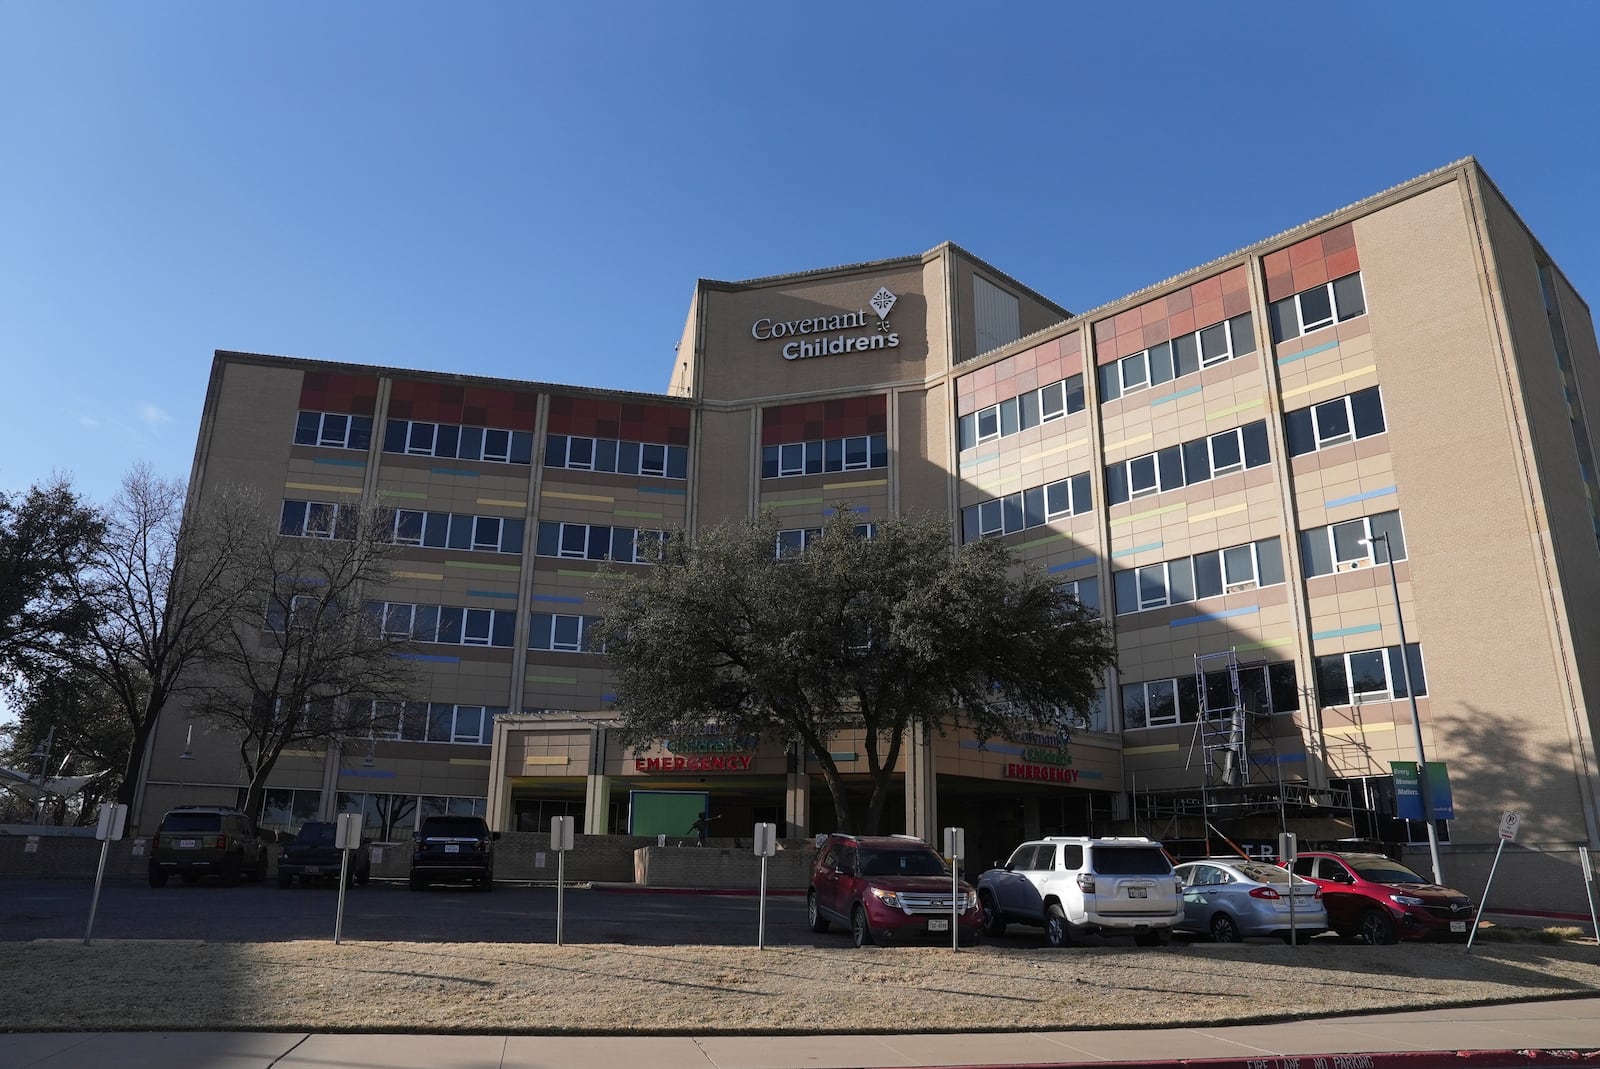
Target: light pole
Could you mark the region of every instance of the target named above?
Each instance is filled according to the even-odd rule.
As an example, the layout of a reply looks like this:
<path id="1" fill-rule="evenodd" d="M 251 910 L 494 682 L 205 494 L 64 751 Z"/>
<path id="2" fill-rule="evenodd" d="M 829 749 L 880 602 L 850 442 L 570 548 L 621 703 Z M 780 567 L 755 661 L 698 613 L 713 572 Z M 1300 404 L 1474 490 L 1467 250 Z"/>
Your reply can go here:
<path id="1" fill-rule="evenodd" d="M 51 727 L 48 732 L 46 740 L 37 746 L 30 756 L 40 761 L 39 782 L 39 796 L 35 803 L 35 815 L 34 820 L 36 824 L 43 823 L 44 809 L 46 794 L 45 784 L 48 778 L 48 768 L 53 747 L 55 728 Z"/>
<path id="2" fill-rule="evenodd" d="M 1437 885 L 1443 883 L 1423 739 L 1415 691 L 1410 675 L 1397 575 L 1388 532 L 1381 532 L 1361 541 L 1370 549 L 1375 548 L 1375 543 L 1382 541 L 1390 574 L 1400 645 L 1400 660 L 1408 697 L 1417 753 L 1418 787 L 1429 846 L 1433 878 Z"/>

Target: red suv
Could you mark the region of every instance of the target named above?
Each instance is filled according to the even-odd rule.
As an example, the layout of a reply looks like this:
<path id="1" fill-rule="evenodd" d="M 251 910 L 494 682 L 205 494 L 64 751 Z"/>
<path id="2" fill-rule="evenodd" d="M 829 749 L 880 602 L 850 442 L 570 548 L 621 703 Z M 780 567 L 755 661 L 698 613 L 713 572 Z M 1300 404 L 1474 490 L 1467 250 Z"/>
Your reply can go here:
<path id="1" fill-rule="evenodd" d="M 1478 907 L 1468 896 L 1454 889 L 1433 884 L 1405 866 L 1381 854 L 1362 853 L 1300 852 L 1293 864 L 1293 872 L 1318 884 L 1331 927 L 1344 937 L 1370 944 L 1392 944 L 1401 939 L 1422 939 L 1434 936 L 1466 938 Z"/>
<path id="2" fill-rule="evenodd" d="M 807 898 L 809 923 L 813 932 L 827 932 L 833 923 L 849 926 L 856 947 L 921 939 L 949 941 L 952 910 L 952 876 L 941 855 L 921 840 L 906 836 L 862 836 L 834 834 L 823 837 L 817 853 Z M 981 926 L 981 912 L 975 890 L 963 881 L 958 888 L 957 919 L 961 943 L 977 943 Z"/>

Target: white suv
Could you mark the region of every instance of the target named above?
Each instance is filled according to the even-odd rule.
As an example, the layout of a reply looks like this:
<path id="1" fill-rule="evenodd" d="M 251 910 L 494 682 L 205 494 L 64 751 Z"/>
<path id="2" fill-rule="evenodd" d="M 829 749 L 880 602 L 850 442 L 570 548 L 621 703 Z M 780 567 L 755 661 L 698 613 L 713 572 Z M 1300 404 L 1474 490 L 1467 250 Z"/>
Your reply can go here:
<path id="1" fill-rule="evenodd" d="M 1050 947 L 1070 946 L 1075 932 L 1132 935 L 1139 946 L 1161 946 L 1184 917 L 1182 887 L 1161 844 L 1144 837 L 1050 837 L 1021 844 L 1003 867 L 983 872 L 977 884 L 985 934 L 1000 936 L 1010 922 L 1044 926 Z"/>

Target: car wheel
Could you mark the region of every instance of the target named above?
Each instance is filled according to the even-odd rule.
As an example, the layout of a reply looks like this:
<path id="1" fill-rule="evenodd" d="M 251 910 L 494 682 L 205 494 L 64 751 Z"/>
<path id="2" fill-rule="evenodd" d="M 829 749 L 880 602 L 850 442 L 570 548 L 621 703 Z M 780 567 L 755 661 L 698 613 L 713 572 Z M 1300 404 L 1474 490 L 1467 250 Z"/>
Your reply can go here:
<path id="1" fill-rule="evenodd" d="M 1237 924 L 1231 916 L 1225 913 L 1218 913 L 1210 921 L 1209 929 L 1213 940 L 1219 943 L 1236 943 L 1242 941 L 1242 934 Z"/>
<path id="2" fill-rule="evenodd" d="M 1378 909 L 1368 909 L 1359 919 L 1355 937 L 1358 942 L 1370 945 L 1391 945 L 1397 941 L 1395 927 L 1391 919 Z"/>
<path id="3" fill-rule="evenodd" d="M 1135 945 L 1139 947 L 1161 947 L 1168 944 L 1168 933 L 1161 931 L 1137 933 L 1134 936 Z"/>
<path id="4" fill-rule="evenodd" d="M 230 855 L 225 862 L 223 869 L 223 883 L 227 886 L 235 886 L 239 884 L 242 876 L 243 868 L 243 860 L 241 855 Z"/>
<path id="5" fill-rule="evenodd" d="M 294 878 L 292 874 L 280 874 L 277 878 L 277 884 L 280 889 L 288 889 L 292 887 Z"/>
<path id="6" fill-rule="evenodd" d="M 818 904 L 816 892 L 813 890 L 808 893 L 807 899 L 808 921 L 811 931 L 815 933 L 824 933 L 829 931 L 831 925 L 828 919 L 821 914 Z"/>
<path id="7" fill-rule="evenodd" d="M 985 935 L 992 936 L 1003 936 L 1006 930 L 1007 923 L 999 910 L 991 894 L 986 892 L 980 896 L 980 903 L 982 914 L 982 930 Z"/>
<path id="8" fill-rule="evenodd" d="M 195 885 L 199 882 L 199 878 L 196 874 L 188 872 L 184 872 L 179 875 L 185 886 L 191 886 Z"/>
<path id="9" fill-rule="evenodd" d="M 163 888 L 167 885 L 168 879 L 168 872 L 157 868 L 150 868 L 148 875 L 148 882 L 150 887 L 155 888 Z"/>
<path id="10" fill-rule="evenodd" d="M 370 870 L 365 869 L 357 870 L 356 879 L 356 883 L 360 886 L 366 887 L 370 881 Z"/>
<path id="11" fill-rule="evenodd" d="M 478 884 L 478 889 L 485 894 L 493 891 L 493 880 L 492 873 L 488 873 L 481 878 Z"/>
<path id="12" fill-rule="evenodd" d="M 1072 935 L 1070 925 L 1061 906 L 1056 903 L 1052 903 L 1047 907 L 1045 921 L 1045 935 L 1047 944 L 1053 948 L 1064 948 L 1072 945 Z"/>
<path id="13" fill-rule="evenodd" d="M 256 864 L 249 870 L 245 874 L 245 879 L 251 883 L 257 883 L 262 881 L 266 875 L 268 870 L 268 863 L 266 857 L 263 855 L 257 858 Z"/>
<path id="14" fill-rule="evenodd" d="M 851 923 L 851 932 L 854 945 L 859 948 L 873 945 L 875 941 L 863 907 L 858 905 L 852 910 Z"/>

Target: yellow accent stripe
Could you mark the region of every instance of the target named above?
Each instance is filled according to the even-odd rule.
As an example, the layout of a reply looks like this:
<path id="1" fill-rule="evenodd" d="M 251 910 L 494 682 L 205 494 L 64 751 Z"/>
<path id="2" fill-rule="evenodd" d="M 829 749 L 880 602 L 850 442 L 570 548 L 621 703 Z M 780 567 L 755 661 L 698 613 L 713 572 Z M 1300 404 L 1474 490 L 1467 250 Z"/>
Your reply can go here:
<path id="1" fill-rule="evenodd" d="M 290 749 L 285 749 L 280 756 L 298 758 L 321 758 L 325 755 L 319 751 Z"/>
<path id="2" fill-rule="evenodd" d="M 1259 397 L 1253 400 L 1236 405 L 1212 411 L 1207 411 L 1204 416 L 1205 420 L 1210 421 L 1237 414 L 1251 409 L 1260 408 L 1265 401 Z"/>
<path id="3" fill-rule="evenodd" d="M 1018 462 L 1027 463 L 1038 460 L 1082 446 L 1087 444 L 1088 440 L 1086 436 L 1068 441 L 1037 453 L 1023 456 L 1019 458 Z"/>
<path id="4" fill-rule="evenodd" d="M 1141 519 L 1186 510 L 1186 504 L 1180 503 L 1129 515 L 1129 516 L 1111 520 L 1109 526 L 1113 528 L 1130 524 Z"/>
<path id="5" fill-rule="evenodd" d="M 555 499 L 596 502 L 601 503 L 614 503 L 615 496 L 595 495 L 549 490 L 542 490 L 540 496 Z"/>
<path id="6" fill-rule="evenodd" d="M 1351 736 L 1369 732 L 1388 731 L 1394 731 L 1396 726 L 1392 723 L 1380 723 L 1369 725 L 1353 725 L 1346 727 L 1324 728 L 1324 734 L 1329 735 Z"/>
<path id="7" fill-rule="evenodd" d="M 822 488 L 826 491 L 884 486 L 887 486 L 887 479 L 831 483 L 825 483 Z"/>
<path id="8" fill-rule="evenodd" d="M 481 497 L 477 499 L 477 504 L 481 505 L 496 506 L 522 509 L 526 509 L 527 505 L 526 501 L 520 500 L 515 500 L 484 498 Z"/>
<path id="9" fill-rule="evenodd" d="M 618 509 L 614 511 L 614 515 L 618 516 L 634 518 L 659 519 L 664 518 L 664 514 L 660 512 L 656 512 L 623 510 Z"/>
<path id="10" fill-rule="evenodd" d="M 1248 510 L 1248 504 L 1238 504 L 1209 512 L 1188 517 L 1188 523 L 1194 523 Z"/>
<path id="11" fill-rule="evenodd" d="M 1286 399 L 1304 394 L 1326 386 L 1338 384 L 1377 371 L 1374 363 L 1335 376 L 1327 378 L 1290 390 L 1283 391 L 1281 396 Z"/>
<path id="12" fill-rule="evenodd" d="M 529 756 L 524 758 L 524 766 L 563 766 L 571 763 L 571 759 L 566 756 Z"/>
<path id="13" fill-rule="evenodd" d="M 450 758 L 448 763 L 453 766 L 464 766 L 487 767 L 491 764 L 490 760 L 486 759 Z"/>
<path id="14" fill-rule="evenodd" d="M 285 488 L 290 489 L 345 494 L 360 495 L 360 487 L 344 487 L 335 485 L 292 482 L 285 482 Z"/>
<path id="15" fill-rule="evenodd" d="M 1291 636 L 1259 640 L 1251 643 L 1237 644 L 1235 650 L 1242 651 L 1287 647 L 1295 645 L 1295 639 Z"/>
<path id="16" fill-rule="evenodd" d="M 445 576 L 441 573 L 434 573 L 403 571 L 397 571 L 393 573 L 395 578 L 400 579 L 420 580 L 429 581 L 442 581 Z"/>
<path id="17" fill-rule="evenodd" d="M 399 490 L 380 487 L 378 492 L 380 498 L 399 498 L 411 500 L 426 500 L 427 496 L 424 492 Z"/>
<path id="18" fill-rule="evenodd" d="M 1135 747 L 1125 747 L 1123 751 L 1125 756 L 1133 756 L 1137 755 L 1175 752 L 1179 751 L 1179 745 L 1174 743 L 1157 744 Z"/>
<path id="19" fill-rule="evenodd" d="M 1124 448 L 1133 445 L 1148 441 L 1153 438 L 1153 432 L 1149 432 L 1131 437 L 1115 443 L 1108 443 L 1105 447 L 1105 453 L 1110 453 Z"/>

